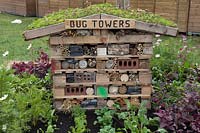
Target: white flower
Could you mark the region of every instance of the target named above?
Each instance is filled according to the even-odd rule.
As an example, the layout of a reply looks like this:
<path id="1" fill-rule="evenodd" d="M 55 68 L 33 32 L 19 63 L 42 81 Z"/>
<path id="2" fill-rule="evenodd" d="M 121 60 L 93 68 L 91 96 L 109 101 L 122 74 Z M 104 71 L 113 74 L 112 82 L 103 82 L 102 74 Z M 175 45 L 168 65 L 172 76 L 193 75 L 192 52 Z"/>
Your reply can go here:
<path id="1" fill-rule="evenodd" d="M 155 57 L 158 58 L 160 57 L 160 54 L 156 54 Z"/>
<path id="2" fill-rule="evenodd" d="M 157 42 L 162 42 L 162 39 L 158 39 Z"/>
<path id="3" fill-rule="evenodd" d="M 28 51 L 32 46 L 31 42 L 27 48 Z"/>
<path id="4" fill-rule="evenodd" d="M 9 51 L 7 51 L 2 54 L 4 57 L 8 55 L 9 53 Z"/>
<path id="5" fill-rule="evenodd" d="M 40 90 L 45 91 L 46 91 L 46 87 L 45 89 L 44 87 Z"/>
<path id="6" fill-rule="evenodd" d="M 152 47 L 155 48 L 155 46 Z"/>
<path id="7" fill-rule="evenodd" d="M 7 125 L 3 124 L 5 125 L 2 125 L 2 129 L 5 133 L 7 129 Z"/>
<path id="8" fill-rule="evenodd" d="M 160 34 L 156 34 L 155 36 L 156 38 L 160 37 Z"/>
<path id="9" fill-rule="evenodd" d="M 10 22 L 13 24 L 21 24 L 22 22 L 22 20 L 18 19 L 14 19 L 16 20 Z"/>
<path id="10" fill-rule="evenodd" d="M 10 99 L 9 102 L 12 103 L 15 101 L 12 99 Z"/>
<path id="11" fill-rule="evenodd" d="M 4 96 L 0 98 L 0 102 L 1 101 L 5 100 L 8 96 L 8 94 L 5 94 Z"/>
<path id="12" fill-rule="evenodd" d="M 154 44 L 159 45 L 160 45 L 160 42 L 157 42 Z"/>

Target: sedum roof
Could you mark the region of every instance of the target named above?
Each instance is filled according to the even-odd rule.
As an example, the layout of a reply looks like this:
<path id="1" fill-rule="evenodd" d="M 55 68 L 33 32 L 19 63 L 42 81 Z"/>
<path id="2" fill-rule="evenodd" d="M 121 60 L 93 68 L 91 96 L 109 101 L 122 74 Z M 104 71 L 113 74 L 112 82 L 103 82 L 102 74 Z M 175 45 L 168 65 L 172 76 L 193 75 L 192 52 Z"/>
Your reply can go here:
<path id="1" fill-rule="evenodd" d="M 61 23 L 65 21 L 65 19 L 74 19 L 83 17 L 95 14 L 98 14 L 103 13 L 112 15 L 124 18 L 134 19 L 140 21 L 146 22 L 149 23 L 160 24 L 165 26 L 176 27 L 177 25 L 172 21 L 166 19 L 158 15 L 152 14 L 154 13 L 147 12 L 143 10 L 126 10 L 120 9 L 110 4 L 106 3 L 107 4 L 102 4 L 92 5 L 88 7 L 84 8 L 70 8 L 65 10 L 61 10 L 48 15 L 33 21 L 33 23 L 28 26 L 28 30 L 44 27 L 50 25 L 57 24 Z"/>

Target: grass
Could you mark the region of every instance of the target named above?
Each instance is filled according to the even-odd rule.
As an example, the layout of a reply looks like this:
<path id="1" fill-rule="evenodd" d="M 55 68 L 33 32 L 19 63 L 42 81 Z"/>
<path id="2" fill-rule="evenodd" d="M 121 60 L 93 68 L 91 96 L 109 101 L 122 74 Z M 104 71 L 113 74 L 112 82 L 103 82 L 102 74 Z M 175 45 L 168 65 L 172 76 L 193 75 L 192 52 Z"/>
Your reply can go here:
<path id="1" fill-rule="evenodd" d="M 22 35 L 24 31 L 31 22 L 37 18 L 29 17 L 25 17 L 17 16 L 6 14 L 1 14 L 0 12 L 0 64 L 4 64 L 12 60 L 22 60 L 26 61 L 29 60 L 33 60 L 35 59 L 37 55 L 37 51 L 40 49 L 43 49 L 44 51 L 48 51 L 47 38 L 48 37 L 31 41 L 24 41 L 23 35 Z M 22 20 L 22 24 L 13 24 L 10 22 L 16 19 L 18 19 Z M 8 56 L 4 57 L 2 55 L 5 51 L 9 51 L 9 52 Z M 29 50 L 27 50 L 27 48 L 31 42 L 32 46 L 33 47 Z"/>

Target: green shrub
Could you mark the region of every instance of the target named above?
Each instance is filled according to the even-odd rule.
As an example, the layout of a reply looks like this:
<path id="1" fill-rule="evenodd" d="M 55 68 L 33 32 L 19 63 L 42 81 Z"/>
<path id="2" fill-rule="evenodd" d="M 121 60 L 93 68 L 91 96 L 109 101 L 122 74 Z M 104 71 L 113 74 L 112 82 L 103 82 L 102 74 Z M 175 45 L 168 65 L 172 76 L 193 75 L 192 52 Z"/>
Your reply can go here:
<path id="1" fill-rule="evenodd" d="M 1 67 L 0 72 L 0 119 L 0 132 L 13 133 L 21 133 L 29 130 L 30 128 L 30 123 L 35 126 L 38 121 L 41 121 L 45 123 L 52 120 L 53 116 L 52 115 L 51 96 L 52 94 L 43 87 L 45 85 L 45 81 L 37 78 L 35 76 L 31 75 L 25 75 L 21 77 L 14 75 L 12 71 L 3 69 Z M 48 123 L 51 124 L 53 123 Z"/>

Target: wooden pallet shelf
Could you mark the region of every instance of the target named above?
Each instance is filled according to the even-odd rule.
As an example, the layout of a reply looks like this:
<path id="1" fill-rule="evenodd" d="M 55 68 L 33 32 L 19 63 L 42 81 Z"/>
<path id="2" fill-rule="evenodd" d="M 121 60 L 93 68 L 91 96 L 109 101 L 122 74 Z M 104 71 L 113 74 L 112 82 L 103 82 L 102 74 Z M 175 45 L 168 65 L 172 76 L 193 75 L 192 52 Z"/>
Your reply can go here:
<path id="1" fill-rule="evenodd" d="M 65 60 L 67 58 L 81 59 L 90 58 L 96 58 L 97 60 L 100 59 L 105 59 L 106 60 L 110 58 L 123 58 L 127 59 L 128 58 L 134 58 L 145 59 L 149 59 L 153 56 L 151 55 L 123 55 L 119 56 L 115 55 L 107 55 L 105 56 L 51 56 L 51 59 L 60 60 Z"/>
<path id="2" fill-rule="evenodd" d="M 137 84 L 133 82 L 128 81 L 130 82 L 124 82 L 118 81 L 116 82 L 90 82 L 86 83 L 88 82 L 82 83 L 66 83 L 62 85 L 54 85 L 57 87 L 72 86 L 82 86 L 80 85 L 84 86 L 99 85 L 99 86 L 102 85 L 102 86 L 109 85 L 122 85 L 127 84 L 125 85 L 131 86 L 142 85 L 143 86 L 144 85 L 145 86 L 150 84 L 137 83 Z"/>
<path id="3" fill-rule="evenodd" d="M 126 72 L 128 72 L 126 71 L 131 72 L 135 72 L 133 73 L 142 72 L 149 72 L 149 69 L 94 69 L 90 68 L 92 69 L 72 69 L 64 70 L 66 69 L 56 70 L 54 72 L 55 74 L 66 73 L 81 72 L 123 72 L 121 73 Z"/>
<path id="4" fill-rule="evenodd" d="M 142 94 L 138 95 L 123 95 L 119 94 L 113 95 L 110 94 L 106 97 L 99 96 L 95 95 L 80 95 L 76 96 L 76 95 L 67 96 L 53 97 L 56 99 L 80 99 L 89 98 L 87 99 L 94 98 L 130 98 L 128 97 L 135 98 L 140 98 L 138 97 L 145 98 L 149 98 L 152 96 L 148 95 L 140 95 Z"/>

